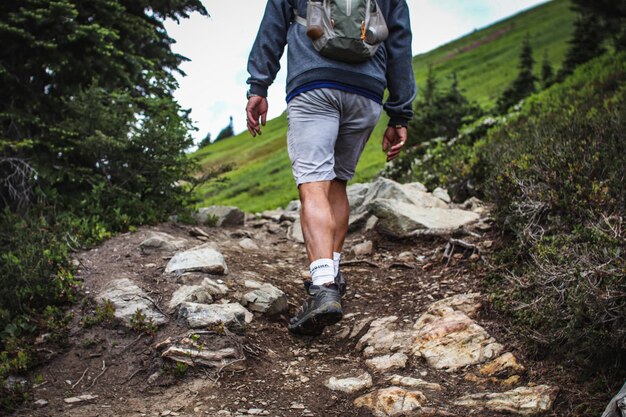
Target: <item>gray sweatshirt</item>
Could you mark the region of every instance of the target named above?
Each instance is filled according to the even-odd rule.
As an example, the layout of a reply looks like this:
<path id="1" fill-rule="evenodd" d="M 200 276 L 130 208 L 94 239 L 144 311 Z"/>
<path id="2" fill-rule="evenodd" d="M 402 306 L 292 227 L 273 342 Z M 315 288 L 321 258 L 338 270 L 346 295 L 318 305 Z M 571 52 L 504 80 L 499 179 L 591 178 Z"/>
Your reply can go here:
<path id="1" fill-rule="evenodd" d="M 280 59 L 287 44 L 289 45 L 287 64 L 287 96 L 292 95 L 304 86 L 327 82 L 340 84 L 352 87 L 357 91 L 366 89 L 368 97 L 378 97 L 381 101 L 386 87 L 390 92 L 384 108 L 390 118 L 389 125 L 406 125 L 412 116 L 412 102 L 416 93 L 416 86 L 413 73 L 411 45 L 412 39 L 408 8 L 405 0 L 377 0 L 389 28 L 389 37 L 381 46 L 374 57 L 363 63 L 357 64 L 349 64 L 323 57 L 314 49 L 311 41 L 306 35 L 306 28 L 293 22 L 293 9 L 288 0 L 268 0 L 264 16 L 251 52 L 249 58 L 248 65 L 250 93 L 267 97 L 267 89 L 273 82 L 280 67 Z M 307 0 L 292 0 L 297 6 L 298 14 L 305 17 Z"/>

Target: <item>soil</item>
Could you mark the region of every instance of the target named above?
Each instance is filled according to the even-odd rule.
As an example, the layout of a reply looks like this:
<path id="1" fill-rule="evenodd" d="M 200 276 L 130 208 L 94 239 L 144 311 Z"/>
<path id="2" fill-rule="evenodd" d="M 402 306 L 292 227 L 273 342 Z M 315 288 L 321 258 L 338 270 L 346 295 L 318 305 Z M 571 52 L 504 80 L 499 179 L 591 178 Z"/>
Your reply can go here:
<path id="1" fill-rule="evenodd" d="M 202 416 L 231 415 L 220 411 L 259 413 L 274 416 L 371 416 L 368 410 L 354 408 L 353 401 L 358 395 L 331 391 L 322 384 L 331 376 L 356 376 L 366 369 L 363 356 L 354 348 L 360 336 L 349 338 L 344 333 L 365 318 L 377 318 L 394 315 L 407 322 L 415 322 L 431 302 L 456 294 L 482 290 L 489 249 L 484 249 L 480 258 L 462 250 L 448 260 L 442 256 L 447 240 L 434 237 L 394 241 L 374 233 L 349 235 L 345 248 L 368 239 L 374 242 L 374 254 L 341 266 L 350 286 L 344 300 L 345 318 L 338 324 L 327 328 L 321 337 L 295 337 L 287 331 L 287 321 L 297 310 L 304 293 L 302 282 L 308 264 L 304 246 L 287 239 L 286 223 L 254 221 L 240 228 L 202 228 L 225 256 L 229 271 L 227 276 L 211 278 L 221 279 L 234 290 L 225 297 L 237 302 L 246 279 L 268 282 L 283 290 L 289 298 L 289 313 L 273 317 L 257 314 L 244 332 L 212 331 L 202 336 L 206 343 L 217 346 L 226 342 L 239 345 L 247 358 L 244 362 L 218 369 L 176 367 L 172 362 L 162 359 L 155 345 L 169 337 L 188 333 L 189 329 L 176 320 L 175 312 L 166 310 L 172 292 L 185 282 L 201 279 L 206 275 L 175 277 L 163 274 L 171 253 L 143 253 L 139 245 L 153 230 L 188 239 L 188 248 L 205 242 L 190 235 L 191 226 L 170 224 L 141 228 L 137 232 L 120 235 L 91 250 L 78 254 L 79 271 L 77 276 L 83 283 L 79 300 L 73 308 L 69 340 L 65 347 L 41 344 L 41 350 L 48 355 L 46 363 L 31 374 L 33 400 L 46 400 L 48 404 L 39 408 L 31 403 L 13 416 Z M 123 276 L 130 277 L 151 296 L 171 320 L 154 334 L 133 331 L 115 322 L 84 326 L 84 317 L 94 317 L 94 297 L 109 281 Z M 497 417 L 498 413 L 463 409 L 449 404 L 463 394 L 482 391 L 462 378 L 464 374 L 432 370 L 421 359 L 412 357 L 406 369 L 400 373 L 436 382 L 444 388 L 441 392 L 424 391 L 428 398 L 426 406 L 458 416 Z M 478 316 L 478 322 L 526 364 L 527 371 L 523 383 L 558 385 L 549 370 L 527 357 L 496 315 L 485 308 Z M 260 246 L 261 250 L 244 250 L 237 244 L 243 237 L 250 237 Z M 94 399 L 70 405 L 63 400 L 85 394 L 95 395 Z M 553 416 L 565 416 L 566 401 L 558 400 Z M 374 387 L 386 387 L 385 375 L 373 373 Z M 414 262 L 400 261 L 397 255 L 408 251 L 419 259 Z M 476 243 L 494 239 L 493 232 L 485 232 L 482 237 L 473 239 Z M 487 386 L 482 389 L 503 391 L 502 387 Z"/>

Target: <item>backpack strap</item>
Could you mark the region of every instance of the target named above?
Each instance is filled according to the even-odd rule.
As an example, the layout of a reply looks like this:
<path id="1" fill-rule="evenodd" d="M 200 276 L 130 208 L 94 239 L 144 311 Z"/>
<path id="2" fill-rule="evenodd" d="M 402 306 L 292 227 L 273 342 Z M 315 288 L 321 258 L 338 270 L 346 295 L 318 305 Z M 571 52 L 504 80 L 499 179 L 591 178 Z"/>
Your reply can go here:
<path id="1" fill-rule="evenodd" d="M 307 25 L 306 19 L 299 15 L 297 8 L 295 4 L 296 0 L 288 0 L 288 2 L 291 6 L 294 14 L 293 20 L 297 23 L 301 25 L 306 27 Z"/>

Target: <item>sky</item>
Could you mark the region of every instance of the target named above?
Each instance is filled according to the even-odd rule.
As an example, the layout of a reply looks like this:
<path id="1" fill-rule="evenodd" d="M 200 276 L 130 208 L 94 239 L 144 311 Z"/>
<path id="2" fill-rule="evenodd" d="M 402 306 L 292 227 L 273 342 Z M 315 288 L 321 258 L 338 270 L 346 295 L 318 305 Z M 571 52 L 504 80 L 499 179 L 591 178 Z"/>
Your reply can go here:
<path id="1" fill-rule="evenodd" d="M 201 0 L 211 17 L 196 14 L 179 22 L 167 21 L 165 25 L 169 35 L 177 41 L 172 47 L 173 51 L 192 60 L 182 64 L 181 69 L 186 73 L 185 77 L 178 76 L 179 88 L 175 93 L 175 97 L 182 107 L 191 110 L 191 117 L 197 130 L 193 134 L 196 144 L 210 132 L 213 139 L 229 122 L 229 116 L 233 117 L 234 130 L 237 134 L 245 129 L 246 81 L 248 77 L 246 69 L 247 59 L 265 9 L 266 0 Z M 546 0 L 406 0 L 409 7 L 413 37 L 412 49 L 414 55 L 426 52 L 457 38 L 533 6 L 546 2 Z M 286 109 L 285 96 L 286 64 L 284 54 L 280 72 L 268 93 L 269 111 L 268 120 L 280 115 Z"/>

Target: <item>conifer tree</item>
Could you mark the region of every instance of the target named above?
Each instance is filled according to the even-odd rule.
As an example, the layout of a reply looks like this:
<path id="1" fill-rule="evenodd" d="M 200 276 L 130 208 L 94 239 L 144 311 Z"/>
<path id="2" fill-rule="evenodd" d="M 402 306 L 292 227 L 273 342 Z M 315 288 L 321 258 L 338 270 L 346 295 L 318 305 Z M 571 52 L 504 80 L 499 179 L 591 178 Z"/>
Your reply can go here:
<path id="1" fill-rule="evenodd" d="M 517 78 L 513 82 L 504 92 L 498 100 L 496 104 L 496 109 L 498 113 L 503 114 L 507 112 L 509 108 L 536 91 L 535 83 L 537 82 L 537 78 L 533 72 L 534 61 L 532 47 L 530 43 L 529 35 L 527 35 L 523 42 L 518 65 L 519 71 Z"/>
<path id="2" fill-rule="evenodd" d="M 596 14 L 586 11 L 582 11 L 580 16 L 576 19 L 574 32 L 572 38 L 569 42 L 570 46 L 568 50 L 561 70 L 559 73 L 559 79 L 562 79 L 573 72 L 576 67 L 604 53 L 606 49 L 603 47 L 603 43 L 607 36 L 600 17 Z"/>
<path id="3" fill-rule="evenodd" d="M 547 50 L 544 52 L 544 57 L 542 65 L 542 71 L 541 84 L 543 89 L 547 88 L 553 84 L 554 80 L 554 71 L 550 61 Z"/>

